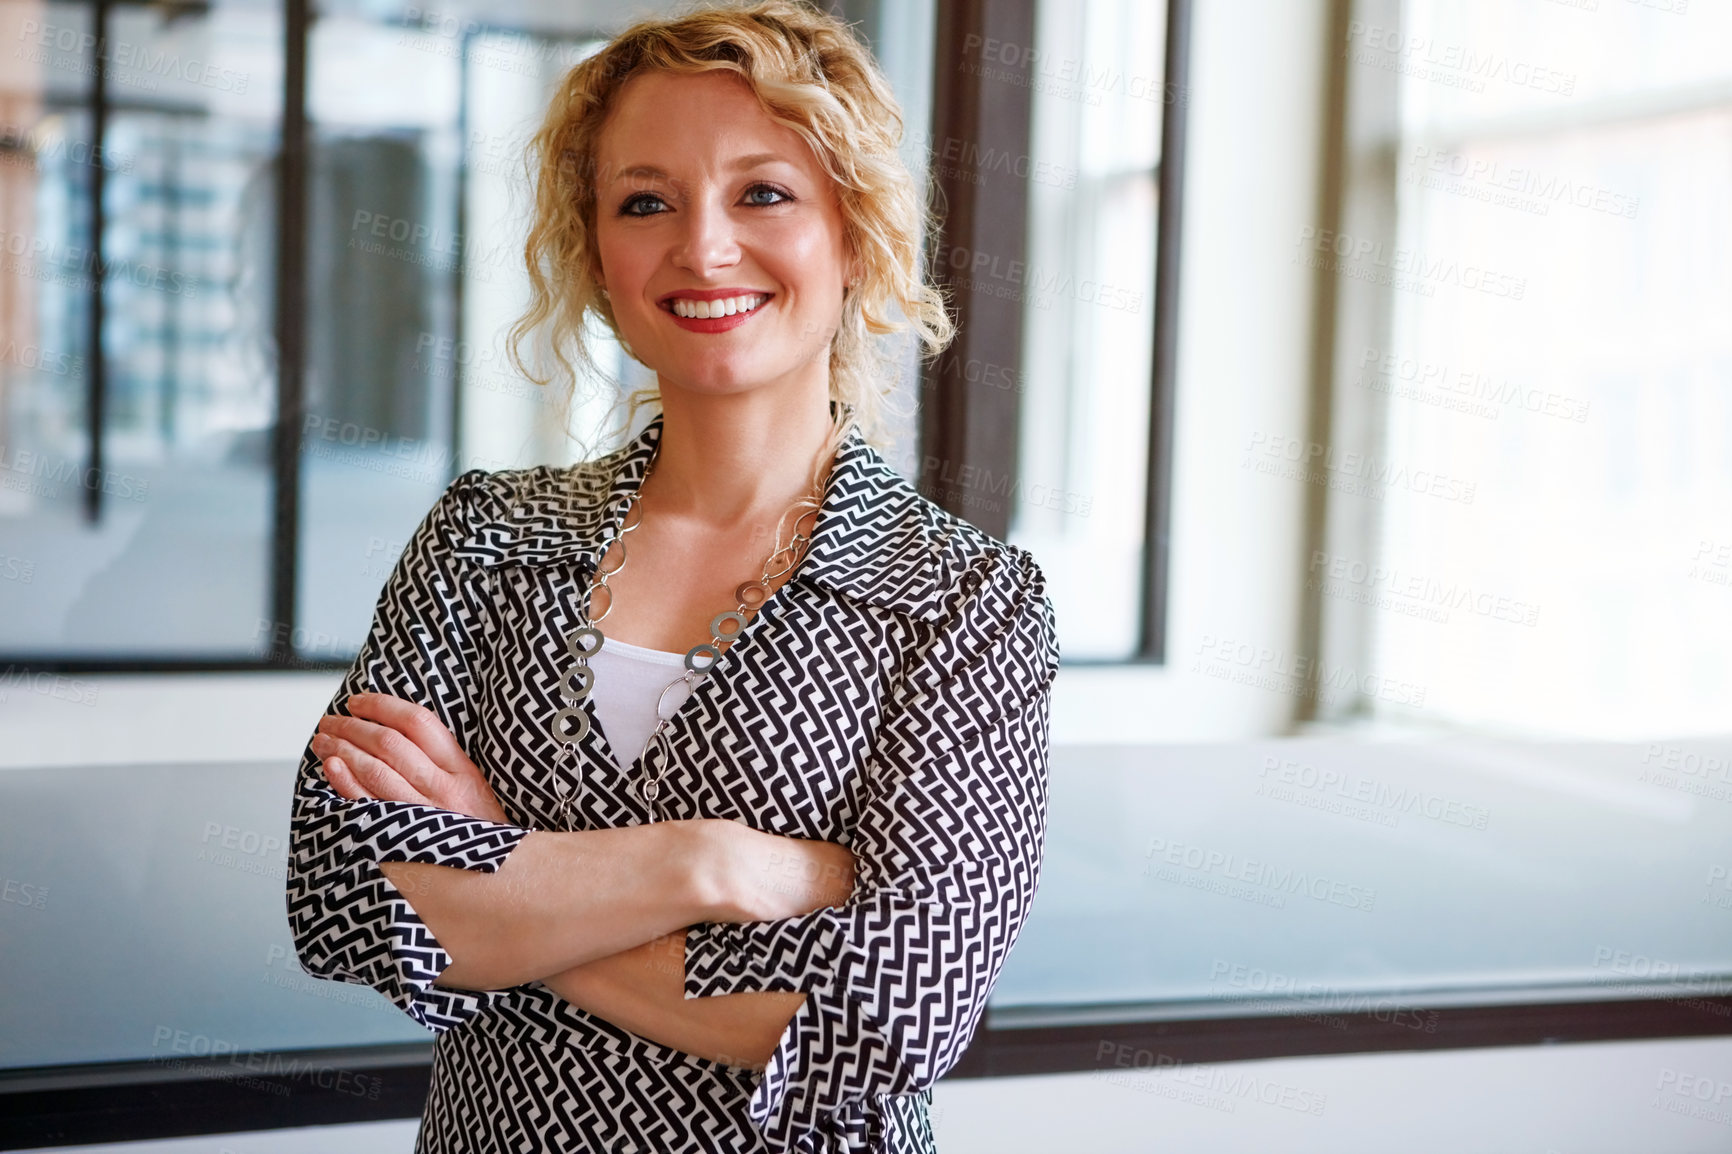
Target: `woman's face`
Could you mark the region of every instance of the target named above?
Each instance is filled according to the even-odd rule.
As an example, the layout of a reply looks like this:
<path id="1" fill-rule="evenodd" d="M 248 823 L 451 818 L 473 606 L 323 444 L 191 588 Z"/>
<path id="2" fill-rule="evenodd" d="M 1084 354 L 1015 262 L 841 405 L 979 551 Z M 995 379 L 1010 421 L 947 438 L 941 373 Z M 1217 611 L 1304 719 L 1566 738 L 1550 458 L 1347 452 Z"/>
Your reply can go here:
<path id="1" fill-rule="evenodd" d="M 769 119 L 744 81 L 729 72 L 685 76 L 652 71 L 625 84 L 597 142 L 597 240 L 603 278 L 619 329 L 636 356 L 658 374 L 665 399 L 673 389 L 719 396 L 759 389 L 814 389 L 827 396 L 829 345 L 839 323 L 844 285 L 852 273 L 834 184 L 801 136 Z"/>

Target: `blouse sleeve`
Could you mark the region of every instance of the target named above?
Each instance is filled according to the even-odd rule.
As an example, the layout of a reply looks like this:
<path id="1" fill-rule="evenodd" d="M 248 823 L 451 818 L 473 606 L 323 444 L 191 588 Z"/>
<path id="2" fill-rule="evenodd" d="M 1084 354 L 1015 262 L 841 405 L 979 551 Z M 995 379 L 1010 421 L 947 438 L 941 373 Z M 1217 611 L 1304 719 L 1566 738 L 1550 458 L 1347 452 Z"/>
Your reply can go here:
<path id="1" fill-rule="evenodd" d="M 788 919 L 741 924 L 705 923 L 686 931 L 686 998 L 749 991 L 809 991 L 755 1087 L 749 1110 L 772 1150 L 785 1150 L 823 1114 L 875 1097 L 923 1092 L 955 1065 L 971 1040 L 1006 957 L 1021 931 L 1039 880 L 1046 822 L 1049 700 L 1059 656 L 1053 617 L 1040 570 L 1027 552 L 1007 546 L 988 571 L 972 570 L 955 611 L 900 683 L 885 715 L 867 771 L 869 783 L 855 841 L 856 886 L 847 904 Z"/>
<path id="2" fill-rule="evenodd" d="M 529 831 L 420 804 L 342 798 L 325 780 L 309 744 L 299 764 L 292 805 L 286 895 L 288 918 L 299 961 L 310 975 L 373 986 L 419 1023 L 436 1033 L 460 1024 L 508 991 L 471 992 L 432 985 L 452 960 L 379 866 L 384 862 L 420 862 L 493 873 Z M 455 553 L 495 503 L 484 472 L 474 469 L 454 481 L 420 525 L 383 589 L 369 635 L 326 711 L 347 714 L 347 698 L 362 690 L 390 694 L 426 705 L 451 729 L 463 747 L 472 751 L 476 722 L 478 644 L 486 617 L 483 570 Z"/>

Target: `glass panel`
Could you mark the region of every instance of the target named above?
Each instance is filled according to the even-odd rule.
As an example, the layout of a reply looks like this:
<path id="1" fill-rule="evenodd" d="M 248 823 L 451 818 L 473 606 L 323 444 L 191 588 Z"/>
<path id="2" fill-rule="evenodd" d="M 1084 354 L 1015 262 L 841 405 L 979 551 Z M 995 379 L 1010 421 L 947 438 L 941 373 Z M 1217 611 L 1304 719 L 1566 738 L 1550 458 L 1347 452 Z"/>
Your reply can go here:
<path id="1" fill-rule="evenodd" d="M 452 380 L 431 354 L 455 344 L 458 276 L 465 255 L 458 210 L 460 60 L 451 55 L 425 51 L 402 28 L 350 16 L 325 14 L 313 24 L 308 49 L 309 180 L 306 416 L 302 430 L 301 527 L 295 648 L 302 657 L 330 661 L 352 657 L 368 628 L 379 589 L 411 533 L 460 466 L 454 455 Z"/>
<path id="2" fill-rule="evenodd" d="M 0 276 L 0 572 L 29 575 L 0 583 L 0 651 L 46 655 L 244 656 L 261 653 L 270 548 L 269 447 L 275 408 L 272 299 L 274 167 L 280 87 L 281 12 L 274 3 L 226 3 L 184 12 L 129 6 L 109 9 L 106 130 L 98 141 L 92 107 L 96 29 L 88 4 L 0 3 L 0 22 L 17 51 L 0 84 L 6 128 L 0 186 L 6 258 Z M 100 280 L 105 378 L 100 469 L 93 469 L 91 317 Z M 104 186 L 101 267 L 93 255 L 89 205 L 96 175 Z"/>
<path id="3" fill-rule="evenodd" d="M 1034 552 L 1048 578 L 1066 658 L 1123 658 L 1134 652 L 1141 615 L 1159 136 L 1163 96 L 1164 6 L 1136 0 L 1051 0 L 1038 4 L 1031 158 L 1011 170 L 1028 180 L 1030 212 L 1022 375 L 1014 380 L 991 365 L 976 369 L 1022 392 L 1019 474 L 1010 540 Z M 985 179 L 999 178 L 996 165 L 981 159 Z"/>
<path id="4" fill-rule="evenodd" d="M 0 983 L 6 990 L 6 1028 L 0 1031 L 0 1068 L 133 1060 L 172 1062 L 212 1053 L 430 1041 L 432 1036 L 372 988 L 311 978 L 298 965 L 283 910 L 292 765 L 276 763 L 9 770 L 0 774 Z"/>
<path id="5" fill-rule="evenodd" d="M 0 78 L 0 220 L 7 260 L 0 276 L 0 588 L 0 652 L 39 656 L 263 657 L 288 627 L 269 619 L 274 336 L 276 138 L 281 86 L 281 9 L 240 2 L 171 18 L 143 6 L 111 6 L 106 134 L 98 145 L 90 109 L 95 37 L 89 5 L 0 0 L 0 35 L 19 44 L 19 66 Z M 526 382 L 506 363 L 503 336 L 525 301 L 520 251 L 528 204 L 520 158 L 554 84 L 611 27 L 673 6 L 581 3 L 557 11 L 337 4 L 316 14 L 309 41 L 308 289 L 297 620 L 287 639 L 302 658 L 343 662 L 358 648 L 382 580 L 437 493 L 459 470 L 568 462 L 596 448 L 599 407 L 574 413 L 569 437 L 547 392 Z M 919 150 L 928 104 L 932 0 L 889 0 L 863 8 L 910 112 L 911 155 Z M 89 208 L 94 169 L 105 177 L 105 470 L 91 474 Z M 901 388 L 910 405 L 888 454 L 912 473 L 913 354 Z M 630 389 L 644 382 L 643 370 L 602 337 L 599 366 Z M 98 516 L 85 512 L 85 484 L 102 490 Z"/>
<path id="6" fill-rule="evenodd" d="M 1358 384 L 1386 398 L 1387 460 L 1434 465 L 1453 488 L 1394 485 L 1379 514 L 1379 578 L 1335 581 L 1329 588 L 1370 597 L 1375 663 L 1425 686 L 1424 718 L 1483 731 L 1636 740 L 1727 733 L 1732 711 L 1732 402 L 1725 383 L 1732 364 L 1732 158 L 1722 144 L 1732 130 L 1732 58 L 1702 50 L 1732 36 L 1732 9 L 1692 5 L 1686 19 L 1661 7 L 1607 6 L 1592 36 L 1580 11 L 1409 3 L 1402 36 L 1435 45 L 1468 44 L 1490 64 L 1464 89 L 1419 68 L 1402 72 L 1396 246 L 1435 267 L 1389 297 L 1393 315 L 1387 349 L 1348 351 L 1364 364 Z M 1395 720 L 1419 714 L 1378 697 L 1372 711 Z"/>
<path id="7" fill-rule="evenodd" d="M 563 400 L 555 389 L 530 383 L 510 364 L 505 336 L 527 304 L 529 291 L 522 257 L 532 199 L 525 168 L 528 145 L 562 76 L 570 67 L 600 47 L 600 39 L 556 39 L 495 31 L 477 33 L 467 41 L 464 98 L 466 166 L 464 196 L 467 248 L 473 259 L 465 267 L 463 290 L 463 342 L 459 345 L 432 351 L 444 372 L 461 382 L 461 440 L 467 454 L 482 467 L 503 468 L 543 463 L 567 464 L 604 449 L 611 385 L 597 399 L 579 406 L 563 426 L 559 418 Z M 606 381 L 622 383 L 629 389 L 653 384 L 646 370 L 629 359 L 599 324 L 589 331 L 597 365 Z"/>
<path id="8" fill-rule="evenodd" d="M 1681 750 L 1646 745 L 1523 743 L 1466 740 L 1385 745 L 1336 740 L 1297 740 L 1143 749 L 1055 750 L 1050 849 L 1038 901 L 993 995 L 994 1010 L 1096 1003 L 1151 1003 L 1149 1015 L 1168 1017 L 1371 1010 L 1420 1030 L 1437 1007 L 1661 994 L 1702 999 L 1732 991 L 1732 893 L 1724 847 L 1732 843 L 1732 789 L 1704 800 L 1651 783 L 1667 764 L 1728 781 L 1732 741 L 1702 742 Z M 1725 1009 L 1703 1001 L 1705 1024 Z"/>

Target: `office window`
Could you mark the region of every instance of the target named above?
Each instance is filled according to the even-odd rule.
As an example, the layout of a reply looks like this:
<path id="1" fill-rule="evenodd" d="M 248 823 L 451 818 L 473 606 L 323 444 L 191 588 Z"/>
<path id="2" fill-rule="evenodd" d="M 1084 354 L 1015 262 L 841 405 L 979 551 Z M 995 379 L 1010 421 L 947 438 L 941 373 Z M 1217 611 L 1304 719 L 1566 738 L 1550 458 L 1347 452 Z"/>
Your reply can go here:
<path id="1" fill-rule="evenodd" d="M 1334 713 L 1496 732 L 1628 740 L 1725 732 L 1732 671 L 1732 398 L 1724 385 L 1732 357 L 1731 201 L 1731 65 L 1724 54 L 1732 13 L 1715 6 L 1433 4 L 1411 0 L 1384 27 L 1367 18 L 1349 37 L 1356 85 L 1399 111 L 1355 144 L 1361 156 L 1382 148 L 1394 165 L 1355 164 L 1347 218 L 1332 254 L 1349 276 L 1383 278 L 1354 299 L 1364 317 L 1336 351 L 1338 428 L 1365 430 L 1362 440 L 1337 441 L 1334 470 L 1360 491 L 1332 494 L 1332 543 L 1311 559 L 1308 576 L 1323 605 L 1325 629 L 1357 638 L 1357 664 L 1408 690 L 1357 694 Z"/>
<path id="2" fill-rule="evenodd" d="M 60 656 L 258 655 L 265 649 L 256 627 L 267 605 L 271 531 L 270 433 L 275 411 L 272 322 L 274 159 L 278 139 L 282 13 L 273 3 L 217 3 L 188 10 L 11 0 L 0 7 L 6 66 L 0 73 L 0 225 L 0 553 L 4 553 L 0 653 Z M 99 44 L 109 67 L 97 81 Z"/>
<path id="3" fill-rule="evenodd" d="M 1050 1 L 1037 5 L 1037 44 L 1029 166 L 1028 289 L 1025 298 L 1018 492 L 1010 540 L 1033 550 L 1051 582 L 1066 658 L 1124 658 L 1138 649 L 1143 594 L 1157 199 L 1161 122 L 1166 92 L 1163 80 L 1164 6 L 1127 0 Z"/>

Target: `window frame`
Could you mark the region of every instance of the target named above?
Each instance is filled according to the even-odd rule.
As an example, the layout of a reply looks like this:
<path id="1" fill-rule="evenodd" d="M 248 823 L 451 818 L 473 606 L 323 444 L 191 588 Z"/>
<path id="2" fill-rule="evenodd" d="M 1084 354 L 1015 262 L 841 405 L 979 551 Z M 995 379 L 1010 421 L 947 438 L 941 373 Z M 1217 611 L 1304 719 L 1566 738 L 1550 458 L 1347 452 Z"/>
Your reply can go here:
<path id="1" fill-rule="evenodd" d="M 931 500 L 1001 540 L 1009 534 L 1012 503 L 994 492 L 995 482 L 1016 478 L 1021 403 L 1017 391 L 967 379 L 966 366 L 977 359 L 1007 368 L 1015 380 L 1022 375 L 1022 302 L 968 289 L 948 255 L 956 251 L 989 253 L 1013 267 L 1027 262 L 1028 200 L 1026 182 L 978 180 L 965 167 L 937 165 L 932 190 L 943 211 L 932 276 L 953 305 L 959 327 L 955 344 L 924 373 L 919 424 L 920 490 Z M 1064 659 L 1065 666 L 1165 666 L 1167 662 L 1178 323 L 1192 0 L 1166 0 L 1160 155 L 1158 159 L 1149 423 L 1139 610 L 1133 651 L 1124 658 Z M 1016 66 L 995 62 L 994 72 L 1019 72 L 1022 83 L 999 82 L 968 66 L 969 47 L 991 39 L 1012 45 L 1034 43 L 1037 0 L 960 0 L 941 6 L 934 54 L 933 141 L 966 140 L 982 155 L 1028 155 L 1032 138 L 1030 59 Z"/>
<path id="2" fill-rule="evenodd" d="M 1731 1032 L 1732 996 L 1703 996 L 1688 1006 L 1661 997 L 1587 1002 L 1427 1008 L 1436 1030 L 1418 1030 L 1388 1011 L 1167 1020 L 1137 1017 L 1136 1005 L 1100 1006 L 1092 1017 L 1078 1008 L 1069 1022 L 1039 1022 L 1039 1013 L 994 1013 L 990 1007 L 969 1048 L 945 1080 L 1125 1070 L 1123 1055 L 1136 1053 L 1145 1070 L 1156 1055 L 1163 1066 L 1367 1053 L 1438 1052 L 1463 1049 L 1724 1036 Z M 432 1044 L 407 1044 L 258 1052 L 178 1061 L 172 1070 L 150 1060 L 0 1071 L 0 1113 L 10 1134 L 27 1146 L 101 1143 L 420 1118 L 431 1078 Z M 378 1096 L 361 1098 L 343 1081 L 304 1078 L 308 1070 L 345 1072 L 374 1080 Z M 237 1081 L 237 1065 L 250 1073 Z"/>

